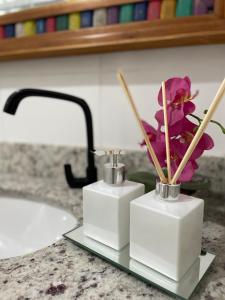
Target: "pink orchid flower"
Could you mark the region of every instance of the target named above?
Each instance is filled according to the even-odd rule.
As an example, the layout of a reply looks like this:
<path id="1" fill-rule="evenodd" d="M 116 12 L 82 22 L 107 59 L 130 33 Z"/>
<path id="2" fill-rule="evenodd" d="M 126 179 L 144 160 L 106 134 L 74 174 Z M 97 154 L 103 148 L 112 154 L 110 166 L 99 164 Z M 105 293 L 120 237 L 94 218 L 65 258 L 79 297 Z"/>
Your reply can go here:
<path id="1" fill-rule="evenodd" d="M 155 152 L 160 164 L 162 168 L 165 167 L 166 167 L 166 163 L 165 159 L 166 155 L 165 141 L 165 137 L 164 133 L 163 133 L 158 130 L 157 130 L 145 121 L 142 121 L 142 123 L 151 143 L 152 146 Z M 150 154 L 147 151 L 147 154 L 152 163 L 152 160 Z M 146 145 L 145 141 L 142 141 L 141 146 L 145 146 Z"/>
<path id="2" fill-rule="evenodd" d="M 190 80 L 187 76 L 183 78 L 172 78 L 166 81 L 167 108 L 169 133 L 171 167 L 172 175 L 174 175 L 196 133 L 198 126 L 190 121 L 187 117 L 190 114 L 195 110 L 195 106 L 191 101 L 197 94 L 191 97 L 191 84 Z M 145 121 L 142 121 L 145 130 L 162 168 L 167 168 L 166 159 L 165 133 L 161 130 L 164 125 L 164 119 L 163 110 L 159 110 L 155 116 L 158 123 L 158 128 L 157 130 Z M 198 166 L 196 160 L 202 155 L 205 150 L 209 150 L 213 148 L 214 144 L 213 140 L 208 134 L 204 133 L 201 138 L 179 178 L 179 182 L 185 182 L 191 180 Z M 158 97 L 158 102 L 162 107 L 162 90 L 160 89 Z M 144 140 L 141 145 L 142 146 L 146 145 L 145 144 Z M 148 156 L 151 161 L 152 160 L 148 152 Z"/>
<path id="3" fill-rule="evenodd" d="M 170 151 L 171 167 L 172 175 L 174 175 L 194 136 L 197 128 L 197 125 L 193 123 L 186 118 L 184 118 L 180 125 L 180 129 L 179 133 L 176 137 L 170 138 Z M 214 144 L 213 140 L 208 134 L 204 133 L 202 137 L 196 147 L 184 169 L 179 178 L 179 182 L 186 182 L 191 180 L 195 172 L 198 167 L 196 160 L 202 155 L 205 150 L 209 150 L 213 148 Z M 159 130 L 157 130 L 145 121 L 142 121 L 147 134 L 161 166 L 163 168 L 167 167 L 166 161 L 165 134 Z M 141 147 L 145 145 L 144 140 L 141 144 Z M 151 156 L 147 153 L 149 158 L 152 162 Z"/>
<path id="4" fill-rule="evenodd" d="M 152 146 L 154 150 L 159 161 L 161 167 L 164 168 L 167 166 L 166 161 L 165 134 L 160 131 L 158 131 L 145 121 L 142 121 L 143 124 Z M 172 175 L 174 175 L 183 157 L 184 152 L 187 147 L 184 143 L 179 140 L 174 139 L 170 141 L 171 153 L 171 167 Z M 194 160 L 190 160 L 185 167 L 181 175 L 179 180 L 182 182 L 189 181 L 193 177 L 195 169 L 197 168 L 197 164 Z M 151 155 L 147 152 L 148 157 L 152 163 Z M 146 145 L 144 141 L 141 143 L 141 147 Z"/>
<path id="5" fill-rule="evenodd" d="M 182 122 L 182 129 L 180 133 L 177 137 L 170 139 L 170 151 L 171 167 L 172 175 L 174 175 L 179 165 L 191 142 L 194 137 L 196 131 L 197 125 L 191 122 L 185 118 Z M 212 138 L 208 134 L 204 133 L 184 169 L 180 176 L 179 181 L 182 182 L 190 181 L 193 176 L 195 171 L 198 167 L 196 160 L 202 155 L 205 150 L 209 150 L 213 148 L 214 144 Z M 147 134 L 161 166 L 163 168 L 167 167 L 166 161 L 165 134 L 159 130 L 158 131 L 145 121 L 142 121 Z M 145 142 L 143 140 L 141 146 L 145 146 Z M 152 162 L 151 156 L 147 153 L 149 158 Z"/>
<path id="6" fill-rule="evenodd" d="M 178 167 L 181 162 L 183 157 L 182 152 L 182 148 L 181 144 L 178 140 L 174 140 L 170 143 L 171 159 L 171 170 L 172 176 L 174 175 Z M 187 182 L 191 180 L 193 176 L 195 171 L 198 167 L 198 166 L 195 160 L 194 159 L 190 159 L 184 168 L 179 178 L 178 182 Z"/>
<path id="7" fill-rule="evenodd" d="M 167 110 L 168 118 L 168 124 L 172 126 L 181 120 L 187 115 L 194 112 L 196 106 L 190 101 L 195 98 L 198 92 L 191 96 L 191 82 L 188 76 L 181 78 L 172 78 L 166 81 L 165 85 L 166 87 Z M 155 117 L 159 124 L 164 125 L 163 110 L 159 110 L 156 114 Z M 161 106 L 163 105 L 162 94 L 162 88 L 161 88 L 158 95 L 158 101 Z"/>
<path id="8" fill-rule="evenodd" d="M 198 126 L 190 121 L 186 118 L 185 117 L 182 121 L 183 125 L 182 130 L 178 138 L 180 145 L 178 148 L 179 151 L 182 156 L 183 157 L 187 150 L 194 137 L 197 130 Z M 195 160 L 199 158 L 203 153 L 205 150 L 209 150 L 213 148 L 214 147 L 214 143 L 212 139 L 209 134 L 204 133 L 201 138 L 192 154 L 190 158 L 190 160 Z"/>
<path id="9" fill-rule="evenodd" d="M 195 134 L 197 126 L 185 118 L 184 125 L 184 130 L 181 135 L 177 137 L 170 140 L 170 149 L 171 167 L 172 175 L 174 175 L 186 152 Z M 214 145 L 212 138 L 207 134 L 203 134 L 203 135 L 196 147 L 184 169 L 179 178 L 179 182 L 186 182 L 191 180 L 195 172 L 198 167 L 196 160 L 202 155 L 205 150 L 211 149 Z"/>

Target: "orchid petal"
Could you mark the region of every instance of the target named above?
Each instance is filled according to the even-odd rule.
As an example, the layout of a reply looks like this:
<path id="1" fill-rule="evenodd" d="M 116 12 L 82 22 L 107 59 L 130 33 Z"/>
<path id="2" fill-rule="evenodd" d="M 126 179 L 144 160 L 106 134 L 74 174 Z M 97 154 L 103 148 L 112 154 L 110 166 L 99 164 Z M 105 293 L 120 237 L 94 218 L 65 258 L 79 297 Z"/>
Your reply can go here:
<path id="1" fill-rule="evenodd" d="M 183 108 L 184 114 L 185 116 L 194 112 L 195 110 L 195 104 L 193 102 L 189 101 L 185 103 L 184 102 L 184 106 Z"/>
<path id="2" fill-rule="evenodd" d="M 194 174 L 195 169 L 196 165 L 191 162 L 193 161 L 188 161 L 188 162 L 184 168 L 178 180 L 178 182 L 187 182 L 191 180 Z M 173 163 L 171 165 L 172 174 L 174 175 L 179 165 L 180 161 L 179 162 Z"/>

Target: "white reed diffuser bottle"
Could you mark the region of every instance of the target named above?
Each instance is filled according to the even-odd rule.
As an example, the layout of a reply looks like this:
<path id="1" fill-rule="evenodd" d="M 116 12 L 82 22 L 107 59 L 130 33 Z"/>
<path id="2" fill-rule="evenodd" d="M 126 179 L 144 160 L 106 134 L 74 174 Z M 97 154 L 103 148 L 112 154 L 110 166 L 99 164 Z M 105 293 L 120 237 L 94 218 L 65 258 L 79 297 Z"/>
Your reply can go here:
<path id="1" fill-rule="evenodd" d="M 131 202 L 130 229 L 130 257 L 155 270 L 177 281 L 179 281 L 197 259 L 201 251 L 201 245 L 203 218 L 204 201 L 197 198 L 180 194 L 180 184 L 173 185 L 157 183 L 156 190 L 150 192 L 136 199 Z"/>
<path id="2" fill-rule="evenodd" d="M 167 96 L 166 93 L 166 83 L 162 81 L 162 96 L 159 92 L 158 99 L 162 99 L 164 120 L 162 121 L 160 109 L 160 127 L 163 123 L 165 131 L 160 133 L 161 137 L 165 134 L 165 147 L 168 178 L 166 178 L 155 150 L 159 150 L 163 144 L 162 139 L 158 137 L 159 144 L 154 143 L 154 147 L 141 119 L 123 75 L 120 71 L 117 75 L 120 83 L 127 97 L 139 127 L 142 133 L 150 156 L 160 179 L 155 190 L 136 199 L 131 202 L 130 228 L 130 256 L 139 262 L 177 281 L 181 279 L 191 266 L 197 260 L 201 250 L 201 242 L 203 219 L 204 202 L 200 199 L 180 194 L 180 185 L 177 183 L 198 144 L 204 136 L 204 132 L 211 119 L 213 114 L 221 101 L 225 93 L 225 78 L 223 81 L 200 126 L 194 125 L 190 125 L 195 129 L 190 135 L 191 141 L 176 170 L 172 177 L 170 160 L 171 156 L 170 147 L 171 140 L 170 138 L 167 112 L 168 104 L 166 96 L 171 97 L 169 103 L 174 111 L 178 104 L 191 100 L 190 95 L 190 81 L 186 76 L 184 79 L 172 78 L 167 81 L 168 87 Z M 181 110 L 178 109 L 175 115 L 181 116 Z M 147 129 L 150 132 L 153 128 L 149 125 Z M 173 116 L 170 109 L 170 119 Z M 178 135 L 178 140 L 181 136 L 181 131 Z M 174 123 L 171 127 L 175 127 Z"/>
<path id="3" fill-rule="evenodd" d="M 118 158 L 122 151 L 111 150 L 106 152 L 100 151 L 97 155 L 108 155 L 110 158 L 110 162 L 104 165 L 104 180 L 102 180 L 84 187 L 83 190 L 83 216 L 84 234 L 114 249 L 119 250 L 129 243 L 130 208 L 130 201 L 144 194 L 144 185 L 142 184 L 125 180 L 125 165 L 118 162 Z"/>

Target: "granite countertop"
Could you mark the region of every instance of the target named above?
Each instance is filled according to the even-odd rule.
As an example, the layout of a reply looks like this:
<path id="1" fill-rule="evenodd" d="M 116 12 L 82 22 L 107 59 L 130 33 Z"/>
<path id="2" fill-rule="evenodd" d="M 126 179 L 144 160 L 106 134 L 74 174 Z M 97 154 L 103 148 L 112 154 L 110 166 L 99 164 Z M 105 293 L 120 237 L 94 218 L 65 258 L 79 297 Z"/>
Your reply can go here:
<path id="1" fill-rule="evenodd" d="M 16 299 L 20 300 L 31 299 L 59 299 L 135 299 L 171 299 L 169 296 L 121 271 L 100 259 L 79 248 L 67 240 L 62 239 L 56 243 L 46 248 L 24 256 L 0 260 L 0 299 L 5 300 L 9 300 Z M 225 299 L 225 238 L 224 234 L 225 230 L 225 222 L 224 195 L 209 192 L 205 193 L 199 193 L 195 195 L 205 199 L 205 215 L 203 235 L 203 245 L 208 251 L 217 255 L 213 264 L 192 298 L 196 300 L 203 299 L 209 300 L 216 299 L 220 300 Z M 60 183 L 52 179 L 13 175 L 11 174 L 2 174 L 0 177 L 0 194 L 23 197 L 27 197 L 34 201 L 44 201 L 49 204 L 64 208 L 72 213 L 78 218 L 79 222 L 82 221 L 82 194 L 81 190 L 72 190 L 68 188 L 64 182 Z"/>

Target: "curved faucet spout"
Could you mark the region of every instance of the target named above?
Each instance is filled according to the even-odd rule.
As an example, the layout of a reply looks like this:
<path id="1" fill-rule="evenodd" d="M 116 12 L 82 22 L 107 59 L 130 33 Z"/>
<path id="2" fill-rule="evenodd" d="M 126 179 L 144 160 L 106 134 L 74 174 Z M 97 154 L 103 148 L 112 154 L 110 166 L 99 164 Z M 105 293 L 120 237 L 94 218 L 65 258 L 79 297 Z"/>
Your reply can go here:
<path id="1" fill-rule="evenodd" d="M 88 184 L 95 182 L 97 179 L 97 170 L 95 166 L 94 157 L 94 152 L 93 154 L 94 149 L 93 132 L 92 117 L 91 112 L 88 105 L 83 99 L 70 95 L 62 93 L 52 91 L 37 89 L 22 89 L 15 92 L 10 95 L 7 100 L 4 107 L 4 112 L 14 115 L 16 112 L 21 101 L 25 98 L 33 96 L 43 97 L 56 99 L 69 101 L 77 104 L 81 107 L 83 111 L 85 116 L 87 136 L 87 143 L 88 145 L 87 150 L 87 154 L 88 166 L 86 170 L 86 178 L 75 178 L 73 174 L 71 165 L 67 164 L 64 166 L 65 174 L 66 179 L 68 184 L 71 188 L 80 188 Z"/>

